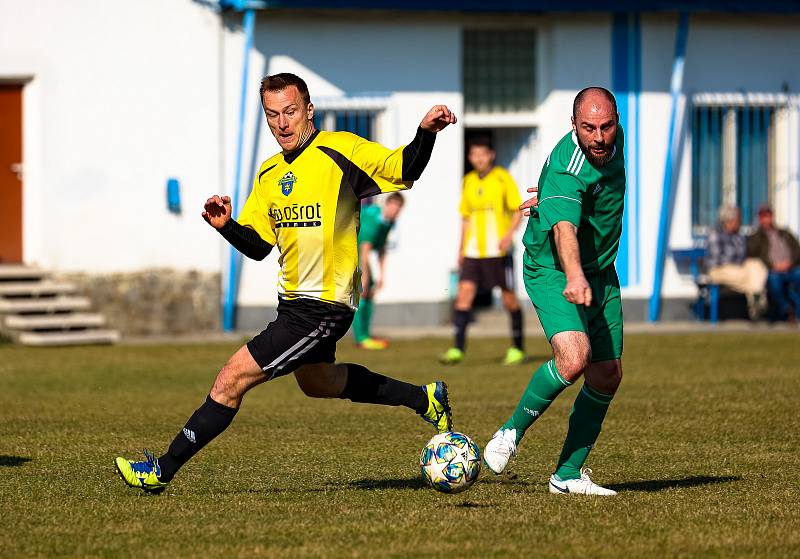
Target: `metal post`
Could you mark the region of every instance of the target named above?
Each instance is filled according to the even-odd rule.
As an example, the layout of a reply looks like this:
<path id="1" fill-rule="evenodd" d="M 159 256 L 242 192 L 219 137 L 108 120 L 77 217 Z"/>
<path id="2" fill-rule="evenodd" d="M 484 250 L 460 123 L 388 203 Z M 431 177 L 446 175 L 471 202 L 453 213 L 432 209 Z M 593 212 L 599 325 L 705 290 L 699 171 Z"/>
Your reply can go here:
<path id="1" fill-rule="evenodd" d="M 649 304 L 649 321 L 654 322 L 659 319 L 661 310 L 661 294 L 665 259 L 669 237 L 673 175 L 672 170 L 675 151 L 675 132 L 677 125 L 677 105 L 682 88 L 689 18 L 686 12 L 680 14 L 676 36 L 675 51 L 670 89 L 671 93 L 671 114 L 664 174 L 656 253 L 653 287 Z"/>
<path id="2" fill-rule="evenodd" d="M 249 65 L 249 55 L 252 48 L 255 23 L 255 11 L 251 9 L 246 9 L 243 14 L 243 26 L 245 41 L 243 57 L 242 78 L 235 172 L 232 196 L 232 214 L 238 214 L 239 208 L 239 193 L 240 189 L 243 148 L 244 123 L 246 111 L 246 102 Z M 239 270 L 241 262 L 241 256 L 233 247 L 229 245 L 229 261 L 227 283 L 224 296 L 223 313 L 223 330 L 227 332 L 232 331 L 235 326 L 235 312 L 239 279 Z"/>

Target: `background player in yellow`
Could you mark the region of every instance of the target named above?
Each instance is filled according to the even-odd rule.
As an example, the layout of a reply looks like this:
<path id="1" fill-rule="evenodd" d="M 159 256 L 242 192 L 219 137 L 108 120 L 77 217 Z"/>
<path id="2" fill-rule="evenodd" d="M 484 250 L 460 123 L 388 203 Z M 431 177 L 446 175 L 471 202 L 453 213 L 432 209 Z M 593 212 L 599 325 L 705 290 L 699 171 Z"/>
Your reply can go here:
<path id="1" fill-rule="evenodd" d="M 163 491 L 181 466 L 230 425 L 247 390 L 267 381 L 293 372 L 300 389 L 310 397 L 348 399 L 352 401 L 411 408 L 440 432 L 452 430 L 446 384 L 440 381 L 418 386 L 390 378 L 353 363 L 335 364 L 336 342 L 347 332 L 353 320 L 359 282 L 357 240 L 360 198 L 410 188 L 429 162 L 436 134 L 457 119 L 445 105 L 435 105 L 423 118 L 411 143 L 394 151 L 346 132 L 319 132 L 313 125 L 314 108 L 305 81 L 289 73 L 268 76 L 262 81 L 260 95 L 267 122 L 282 151 L 263 163 L 238 221 L 233 219 L 230 197 L 214 195 L 206 201 L 203 218 L 244 255 L 262 261 L 275 245 L 280 251 L 279 301 L 277 318 L 238 351 L 222 367 L 204 403 L 198 408 L 159 459 L 146 452 L 144 461 L 114 460 L 118 471 L 127 485 L 155 493 Z"/>
<path id="2" fill-rule="evenodd" d="M 489 290 L 500 287 L 503 305 L 510 315 L 512 345 L 507 351 L 503 363 L 509 365 L 522 363 L 525 359 L 523 317 L 515 290 L 513 263 L 511 252 L 514 234 L 520 223 L 521 215 L 518 210 L 521 200 L 516 183 L 506 170 L 495 164 L 495 152 L 488 138 L 476 138 L 469 143 L 467 158 L 473 170 L 464 177 L 460 207 L 462 219 L 462 231 L 458 257 L 459 269 L 459 280 L 453 315 L 455 334 L 454 346 L 449 349 L 439 358 L 443 364 L 454 364 L 463 360 L 465 352 L 466 331 L 471 318 L 472 305 L 478 290 Z"/>

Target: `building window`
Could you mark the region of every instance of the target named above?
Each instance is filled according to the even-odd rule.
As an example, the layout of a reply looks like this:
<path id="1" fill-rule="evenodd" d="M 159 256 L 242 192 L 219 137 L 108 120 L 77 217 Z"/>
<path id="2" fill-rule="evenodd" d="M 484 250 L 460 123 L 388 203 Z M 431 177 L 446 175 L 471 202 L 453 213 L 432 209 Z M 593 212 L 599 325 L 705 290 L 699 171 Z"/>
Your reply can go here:
<path id="1" fill-rule="evenodd" d="M 317 129 L 329 131 L 344 131 L 351 132 L 368 140 L 373 140 L 375 129 L 375 121 L 376 113 L 373 111 L 357 110 L 323 110 L 315 112 L 314 119 L 314 124 Z"/>
<path id="2" fill-rule="evenodd" d="M 701 236 L 716 225 L 718 209 L 723 205 L 736 205 L 741 211 L 743 225 L 748 226 L 754 223 L 758 207 L 763 204 L 773 204 L 777 180 L 776 164 L 779 136 L 775 131 L 786 105 L 772 100 L 753 100 L 746 96 L 722 96 L 718 99 L 711 96 L 696 96 L 691 112 L 692 148 L 692 221 L 694 234 Z"/>
<path id="3" fill-rule="evenodd" d="M 463 92 L 466 112 L 479 113 L 502 113 L 531 111 L 535 109 L 535 32 L 531 29 L 481 29 L 479 30 L 465 30 L 463 34 Z"/>

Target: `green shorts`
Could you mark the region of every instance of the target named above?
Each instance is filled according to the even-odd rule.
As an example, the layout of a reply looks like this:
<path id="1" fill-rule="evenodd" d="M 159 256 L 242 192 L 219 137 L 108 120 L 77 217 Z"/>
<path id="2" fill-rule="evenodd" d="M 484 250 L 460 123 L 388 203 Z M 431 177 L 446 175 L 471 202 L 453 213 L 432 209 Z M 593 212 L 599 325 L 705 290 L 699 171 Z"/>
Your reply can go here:
<path id="1" fill-rule="evenodd" d="M 523 276 L 526 289 L 549 341 L 556 333 L 568 331 L 583 331 L 589 336 L 592 352 L 592 362 L 620 359 L 623 349 L 623 317 L 619 283 L 615 268 L 611 266 L 586 278 L 592 290 L 592 304 L 588 307 L 569 303 L 563 294 L 566 284 L 566 277 L 563 272 L 545 268 L 531 268 L 525 265 Z"/>

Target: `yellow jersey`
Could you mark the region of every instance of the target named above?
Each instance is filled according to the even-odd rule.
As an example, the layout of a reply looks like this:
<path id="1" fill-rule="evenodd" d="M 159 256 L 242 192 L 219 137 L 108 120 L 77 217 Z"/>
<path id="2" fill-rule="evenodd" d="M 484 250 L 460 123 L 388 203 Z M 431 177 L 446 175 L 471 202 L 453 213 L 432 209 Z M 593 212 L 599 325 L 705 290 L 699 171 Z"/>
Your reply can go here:
<path id="1" fill-rule="evenodd" d="M 413 183 L 403 181 L 403 147 L 392 150 L 350 133 L 316 131 L 301 149 L 288 153 L 279 153 L 262 163 L 252 190 L 237 220 L 243 226 L 252 228 L 268 243 L 278 248 L 280 269 L 278 283 L 279 296 L 287 299 L 310 298 L 354 308 L 358 305 L 358 289 L 360 285 L 359 258 L 357 244 L 359 221 L 360 199 L 382 193 L 410 188 Z"/>
<path id="2" fill-rule="evenodd" d="M 495 165 L 482 179 L 474 169 L 463 178 L 460 212 L 463 218 L 468 221 L 462 249 L 464 257 L 473 258 L 491 258 L 505 256 L 506 253 L 500 250 L 499 241 L 508 233 L 513 216 L 522 202 L 516 183 L 507 171 L 501 167 Z"/>

